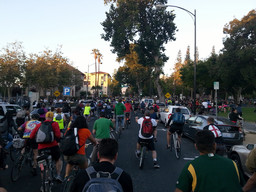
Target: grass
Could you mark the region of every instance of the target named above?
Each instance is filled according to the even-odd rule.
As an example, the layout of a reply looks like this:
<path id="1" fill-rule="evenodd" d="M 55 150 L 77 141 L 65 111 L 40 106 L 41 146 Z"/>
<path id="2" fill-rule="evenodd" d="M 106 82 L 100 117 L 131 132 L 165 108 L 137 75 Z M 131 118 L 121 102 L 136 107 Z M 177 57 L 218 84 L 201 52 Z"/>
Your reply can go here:
<path id="1" fill-rule="evenodd" d="M 245 121 L 252 122 L 256 122 L 256 112 L 254 112 L 255 108 L 253 107 L 242 107 L 242 110 L 243 116 L 242 116 Z M 226 113 L 222 112 L 220 112 L 219 111 L 218 116 L 222 116 L 227 118 L 229 113 L 228 109 Z"/>

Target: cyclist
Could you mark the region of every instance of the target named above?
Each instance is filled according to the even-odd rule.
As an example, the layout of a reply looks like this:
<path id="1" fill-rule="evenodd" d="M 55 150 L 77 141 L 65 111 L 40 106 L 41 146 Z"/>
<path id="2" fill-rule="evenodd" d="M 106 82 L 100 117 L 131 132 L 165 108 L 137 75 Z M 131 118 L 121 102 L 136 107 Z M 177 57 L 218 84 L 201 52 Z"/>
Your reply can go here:
<path id="1" fill-rule="evenodd" d="M 130 121 L 131 117 L 131 111 L 133 110 L 132 107 L 132 106 L 129 100 L 127 100 L 125 104 L 125 106 L 126 110 L 124 111 L 125 115 L 125 123 L 124 121 L 125 125 L 127 123 L 126 120 L 127 115 L 128 116 Z"/>
<path id="2" fill-rule="evenodd" d="M 99 163 L 95 164 L 93 167 L 96 172 L 97 175 L 101 173 L 113 173 L 116 167 L 114 164 L 117 159 L 118 153 L 118 143 L 113 139 L 107 138 L 109 139 L 103 139 L 100 144 L 99 147 L 99 154 L 98 152 L 99 159 Z M 73 181 L 70 192 L 82 192 L 86 184 L 90 179 L 90 178 L 86 170 L 81 170 Z M 124 192 L 133 192 L 133 187 L 132 180 L 129 174 L 124 171 L 123 170 L 118 179 L 118 180 Z M 103 186 L 104 185 L 100 177 L 99 179 Z"/>
<path id="3" fill-rule="evenodd" d="M 81 116 L 78 116 L 71 125 L 69 129 L 76 128 L 78 129 L 78 134 L 79 146 L 81 146 L 80 148 L 75 155 L 69 156 L 65 156 L 65 160 L 67 161 L 65 176 L 65 177 L 69 176 L 74 164 L 78 164 L 80 169 L 84 169 L 88 167 L 88 165 L 85 153 L 85 144 L 88 138 L 95 146 L 96 144 L 96 142 L 89 129 L 88 130 L 88 126 L 85 117 Z"/>
<path id="4" fill-rule="evenodd" d="M 86 106 L 84 108 L 84 112 L 83 113 L 87 121 L 91 120 L 90 119 L 90 114 L 91 108 L 89 103 L 86 103 Z"/>
<path id="5" fill-rule="evenodd" d="M 140 128 L 138 136 L 137 145 L 136 157 L 139 158 L 140 155 L 141 143 L 147 143 L 147 146 L 148 150 L 152 151 L 152 155 L 154 168 L 160 168 L 159 164 L 157 162 L 157 153 L 155 149 L 154 138 L 153 136 L 156 131 L 157 123 L 154 119 L 150 118 L 150 112 L 148 111 L 145 112 L 145 117 L 141 117 L 139 120 L 137 116 L 136 118 L 136 122 L 141 126 L 139 126 Z M 143 123 L 146 119 L 150 119 L 152 125 L 153 131 L 151 135 L 149 137 L 145 137 L 142 135 Z"/>
<path id="6" fill-rule="evenodd" d="M 155 121 L 158 122 L 158 120 L 157 113 L 155 111 L 153 106 L 151 106 L 150 109 L 150 118 L 157 120 Z M 154 142 L 157 142 L 157 131 L 155 131 L 154 134 Z"/>
<path id="7" fill-rule="evenodd" d="M 18 131 L 23 131 L 23 139 L 26 139 L 25 144 L 25 146 L 29 146 L 30 147 L 33 149 L 33 155 L 34 153 L 33 160 L 33 168 L 32 173 L 34 176 L 37 175 L 36 169 L 37 167 L 37 159 L 36 161 L 38 154 L 38 145 L 35 141 L 34 139 L 30 139 L 30 135 L 32 131 L 37 125 L 41 123 L 39 120 L 40 117 L 39 114 L 35 113 L 37 114 L 33 114 L 31 118 L 33 119 L 29 121 L 28 121 L 21 125 L 18 129 Z M 22 153 L 26 152 L 24 151 L 25 147 L 24 148 L 22 151 Z"/>
<path id="8" fill-rule="evenodd" d="M 46 150 L 48 151 L 49 150 L 53 160 L 56 162 L 56 168 L 57 174 L 56 179 L 61 182 L 62 182 L 61 173 L 62 164 L 62 160 L 60 158 L 60 149 L 58 143 L 60 139 L 61 135 L 58 123 L 56 122 L 52 122 L 53 121 L 54 114 L 51 112 L 47 112 L 45 115 L 45 122 L 51 122 L 53 133 L 54 131 L 54 141 L 50 143 L 39 143 L 38 146 L 39 154 Z M 31 140 L 32 139 L 36 138 L 37 133 L 42 123 L 40 123 L 34 128 L 30 135 Z"/>
<path id="9" fill-rule="evenodd" d="M 214 134 L 216 145 L 217 143 L 216 150 L 216 154 L 224 156 L 222 155 L 224 155 L 226 150 L 226 146 L 223 143 L 222 134 L 221 132 L 215 124 L 214 126 L 214 118 L 210 117 L 207 120 L 208 125 L 203 128 L 204 130 L 208 130 L 212 132 Z"/>
<path id="10" fill-rule="evenodd" d="M 64 123 L 66 120 L 65 114 L 63 113 L 62 112 L 61 108 L 57 108 L 56 113 L 55 112 L 53 120 L 58 123 L 61 133 L 64 133 Z"/>
<path id="11" fill-rule="evenodd" d="M 175 132 L 179 133 L 178 134 L 178 138 L 181 143 L 181 136 L 183 129 L 183 128 L 185 122 L 185 118 L 183 114 L 182 115 L 181 110 L 180 108 L 176 108 L 176 113 L 173 114 L 169 119 L 167 123 L 167 127 L 171 128 L 167 132 L 167 149 L 170 149 L 170 141 L 171 135 Z M 172 124 L 170 126 L 170 124 L 172 120 Z"/>
<path id="12" fill-rule="evenodd" d="M 146 105 L 144 101 L 142 101 L 140 105 L 140 109 L 142 114 L 144 114 L 145 113 Z"/>
<path id="13" fill-rule="evenodd" d="M 124 128 L 124 112 L 126 109 L 125 105 L 122 103 L 122 99 L 121 98 L 117 101 L 119 102 L 115 105 L 115 109 L 116 125 L 116 131 L 119 132 L 119 123 L 118 118 L 121 118 L 122 119 L 121 126 L 123 130 Z"/>
<path id="14" fill-rule="evenodd" d="M 231 121 L 236 124 L 238 120 L 242 120 L 243 118 L 239 116 L 238 111 L 237 113 L 237 109 L 233 108 L 232 107 L 232 111 L 229 115 L 229 117 L 230 121 Z"/>
<path id="15" fill-rule="evenodd" d="M 175 192 L 190 192 L 192 191 L 197 192 L 201 191 L 206 192 L 210 191 L 219 192 L 241 192 L 242 190 L 240 183 L 241 183 L 242 179 L 235 162 L 227 158 L 219 156 L 214 154 L 216 147 L 214 136 L 212 132 L 207 130 L 197 132 L 195 139 L 195 147 L 200 152 L 200 156 L 194 160 L 186 164 L 182 171 L 176 184 L 176 188 Z"/>

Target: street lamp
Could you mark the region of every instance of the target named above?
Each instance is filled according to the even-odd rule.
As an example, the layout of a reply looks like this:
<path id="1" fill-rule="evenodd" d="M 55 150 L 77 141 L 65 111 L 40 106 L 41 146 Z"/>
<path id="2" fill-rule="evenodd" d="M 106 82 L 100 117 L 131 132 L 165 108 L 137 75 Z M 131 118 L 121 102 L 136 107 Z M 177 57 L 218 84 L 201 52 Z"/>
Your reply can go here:
<path id="1" fill-rule="evenodd" d="M 166 5 L 162 4 L 158 4 L 157 3 L 156 8 L 161 8 L 172 7 L 180 9 L 185 11 L 191 15 L 193 16 L 194 20 L 194 82 L 193 99 L 194 99 L 193 104 L 193 112 L 195 116 L 196 113 L 196 58 L 197 60 L 196 51 L 196 10 L 194 10 L 194 13 L 193 13 L 186 9 L 185 8 L 173 5 Z"/>
<path id="2" fill-rule="evenodd" d="M 88 94 L 88 90 L 89 76 L 89 67 L 93 65 L 95 64 L 93 64 L 89 65 L 88 63 L 88 70 L 86 79 L 87 81 L 87 86 L 86 99 L 87 100 Z"/>

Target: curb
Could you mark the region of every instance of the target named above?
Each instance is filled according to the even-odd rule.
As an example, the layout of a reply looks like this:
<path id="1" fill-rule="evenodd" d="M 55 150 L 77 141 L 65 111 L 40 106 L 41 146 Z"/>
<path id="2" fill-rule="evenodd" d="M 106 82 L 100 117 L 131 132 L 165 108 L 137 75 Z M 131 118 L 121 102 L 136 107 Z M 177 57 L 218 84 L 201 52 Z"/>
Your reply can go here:
<path id="1" fill-rule="evenodd" d="M 246 132 L 244 133 L 255 134 L 256 134 L 256 131 L 254 130 L 245 130 L 247 129 L 243 130 Z"/>

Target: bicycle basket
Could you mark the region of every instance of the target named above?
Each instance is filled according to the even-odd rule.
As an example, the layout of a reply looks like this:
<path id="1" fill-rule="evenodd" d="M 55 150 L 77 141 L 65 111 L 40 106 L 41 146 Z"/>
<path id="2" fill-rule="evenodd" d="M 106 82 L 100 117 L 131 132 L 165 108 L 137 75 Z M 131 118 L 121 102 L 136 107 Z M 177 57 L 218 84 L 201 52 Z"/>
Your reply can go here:
<path id="1" fill-rule="evenodd" d="M 23 148 L 25 143 L 25 140 L 21 138 L 17 135 L 15 135 L 13 139 L 13 147 L 15 148 L 19 148 L 17 149 L 22 148 Z"/>

